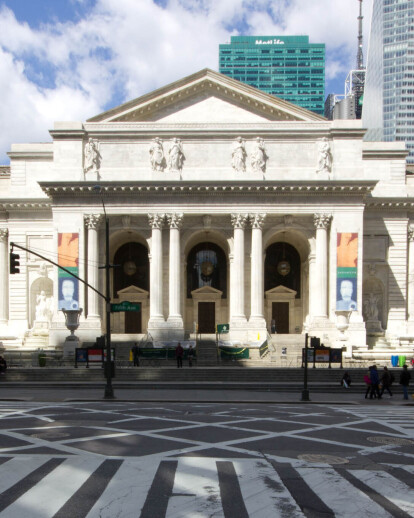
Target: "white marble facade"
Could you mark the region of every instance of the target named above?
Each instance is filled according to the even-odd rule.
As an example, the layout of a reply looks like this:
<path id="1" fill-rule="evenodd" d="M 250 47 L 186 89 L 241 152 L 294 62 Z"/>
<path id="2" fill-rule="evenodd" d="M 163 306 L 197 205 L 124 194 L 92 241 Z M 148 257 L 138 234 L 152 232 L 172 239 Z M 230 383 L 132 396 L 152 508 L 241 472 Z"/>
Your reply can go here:
<path id="1" fill-rule="evenodd" d="M 112 331 L 117 337 L 138 337 L 148 332 L 154 337 L 176 339 L 193 330 L 195 322 L 205 326 L 230 322 L 231 338 L 249 341 L 266 334 L 279 304 L 287 304 L 287 333 L 319 335 L 325 343 L 345 345 L 349 356 L 353 346 L 364 346 L 368 333 L 395 342 L 414 335 L 414 200 L 411 179 L 406 172 L 406 151 L 402 143 L 364 142 L 361 121 L 331 121 L 207 69 L 83 122 L 56 122 L 48 144 L 12 144 L 9 167 L 0 167 L 0 273 L 3 285 L 0 300 L 0 339 L 6 345 L 30 345 L 30 330 L 35 329 L 37 297 L 42 293 L 55 308 L 45 319 L 50 345 L 60 345 L 67 334 L 58 304 L 58 269 L 31 254 L 20 251 L 20 275 L 8 275 L 9 243 L 14 242 L 56 261 L 58 233 L 79 233 L 79 275 L 102 292 L 105 288 L 104 271 L 97 268 L 105 262 L 105 228 L 101 196 L 94 187 L 100 184 L 110 228 L 109 242 L 111 263 L 122 257 L 121 274 L 111 272 L 112 300 L 142 303 L 138 323 L 125 314 L 113 314 Z M 337 234 L 358 234 L 355 294 L 358 306 L 345 316 L 337 310 Z M 92 340 L 105 329 L 104 303 L 98 295 L 80 284 L 78 296 L 83 313 L 77 335 L 83 340 Z M 296 279 L 292 279 L 291 264 L 284 258 L 285 250 L 294 250 Z M 284 255 L 279 263 L 271 264 L 272 250 Z M 210 312 L 210 321 L 200 322 L 202 311 Z M 292 286 L 285 286 L 282 280 L 290 275 Z"/>

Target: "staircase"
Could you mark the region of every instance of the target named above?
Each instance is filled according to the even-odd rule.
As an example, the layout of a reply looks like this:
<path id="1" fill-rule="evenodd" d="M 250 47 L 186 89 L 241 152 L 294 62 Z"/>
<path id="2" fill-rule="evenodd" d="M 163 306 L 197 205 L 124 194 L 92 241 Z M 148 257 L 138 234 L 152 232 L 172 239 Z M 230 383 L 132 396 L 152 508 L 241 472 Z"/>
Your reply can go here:
<path id="1" fill-rule="evenodd" d="M 204 339 L 206 340 L 200 340 L 197 345 L 197 366 L 202 367 L 208 367 L 217 366 L 218 361 L 217 352 L 217 346 L 215 340 L 210 340 Z"/>

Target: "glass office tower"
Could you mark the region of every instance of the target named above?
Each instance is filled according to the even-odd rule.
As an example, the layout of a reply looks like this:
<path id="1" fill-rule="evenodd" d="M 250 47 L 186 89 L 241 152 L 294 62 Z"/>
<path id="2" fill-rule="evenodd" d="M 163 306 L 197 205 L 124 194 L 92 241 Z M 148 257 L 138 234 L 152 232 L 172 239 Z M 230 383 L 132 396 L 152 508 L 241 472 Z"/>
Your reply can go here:
<path id="1" fill-rule="evenodd" d="M 219 72 L 255 87 L 265 92 L 276 96 L 324 116 L 325 48 L 325 44 L 310 44 L 308 36 L 232 36 L 230 44 L 219 44 Z"/>
<path id="2" fill-rule="evenodd" d="M 362 118 L 363 124 L 368 130 L 364 140 L 404 141 L 410 152 L 407 162 L 414 163 L 414 12 L 414 0 L 374 0 L 368 55 Z"/>

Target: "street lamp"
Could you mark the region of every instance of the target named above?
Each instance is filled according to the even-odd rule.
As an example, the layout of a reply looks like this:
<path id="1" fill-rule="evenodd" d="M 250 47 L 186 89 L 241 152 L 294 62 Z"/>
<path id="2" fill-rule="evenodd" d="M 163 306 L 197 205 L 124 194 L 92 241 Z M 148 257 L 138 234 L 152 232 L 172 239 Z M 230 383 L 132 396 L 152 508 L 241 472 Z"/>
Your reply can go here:
<path id="1" fill-rule="evenodd" d="M 112 373 L 111 369 L 112 365 L 111 360 L 111 323 L 110 319 L 111 315 L 110 294 L 110 269 L 111 267 L 109 257 L 109 220 L 106 212 L 101 185 L 96 185 L 92 189 L 101 195 L 101 199 L 105 218 L 105 239 L 106 249 L 105 266 L 103 267 L 106 271 L 106 288 L 105 293 L 106 315 L 106 364 L 105 368 L 106 378 L 106 384 L 105 388 L 104 399 L 115 399 L 112 383 Z"/>

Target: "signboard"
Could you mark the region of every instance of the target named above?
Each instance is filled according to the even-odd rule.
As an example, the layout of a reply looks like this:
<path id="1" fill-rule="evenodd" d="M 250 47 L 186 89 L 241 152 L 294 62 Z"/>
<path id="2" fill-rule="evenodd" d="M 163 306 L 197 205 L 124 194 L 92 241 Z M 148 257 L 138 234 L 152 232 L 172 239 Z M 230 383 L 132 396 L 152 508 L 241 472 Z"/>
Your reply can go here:
<path id="1" fill-rule="evenodd" d="M 101 349 L 88 349 L 88 358 L 89 362 L 102 362 L 103 360 L 103 350 Z"/>
<path id="2" fill-rule="evenodd" d="M 336 311 L 350 311 L 357 310 L 357 273 L 358 251 L 358 233 L 337 233 L 337 290 Z"/>
<path id="3" fill-rule="evenodd" d="M 330 362 L 333 363 L 342 363 L 342 349 L 331 349 L 330 352 Z"/>
<path id="4" fill-rule="evenodd" d="M 64 267 L 70 272 L 79 276 L 79 233 L 58 233 L 58 265 Z M 58 309 L 75 310 L 79 309 L 79 284 L 78 280 L 65 271 L 60 269 L 58 271 Z"/>
<path id="5" fill-rule="evenodd" d="M 315 361 L 318 362 L 329 362 L 330 356 L 330 350 L 328 349 L 315 349 Z"/>
<path id="6" fill-rule="evenodd" d="M 135 311 L 140 311 L 141 307 L 140 303 L 132 303 L 128 301 L 122 301 L 124 302 L 113 304 L 111 304 L 111 312 L 116 312 Z"/>
<path id="7" fill-rule="evenodd" d="M 228 323 L 226 324 L 217 324 L 217 333 L 220 334 L 229 333 L 229 331 L 230 327 Z"/>

